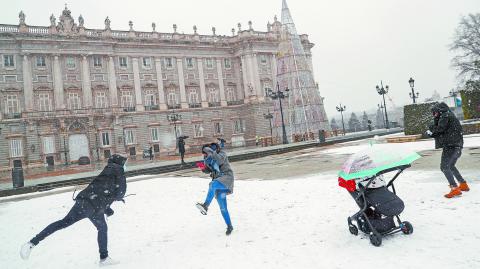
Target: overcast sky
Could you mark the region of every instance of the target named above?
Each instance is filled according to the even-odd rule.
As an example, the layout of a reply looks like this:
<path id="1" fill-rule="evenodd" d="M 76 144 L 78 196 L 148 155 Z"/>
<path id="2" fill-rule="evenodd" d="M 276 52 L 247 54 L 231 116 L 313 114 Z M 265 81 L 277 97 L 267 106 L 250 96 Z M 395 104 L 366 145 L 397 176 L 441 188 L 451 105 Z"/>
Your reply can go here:
<path id="1" fill-rule="evenodd" d="M 335 106 L 341 102 L 347 106 L 348 112 L 374 108 L 380 101 L 380 97 L 375 90 L 375 86 L 382 80 L 391 87 L 389 95 L 394 102 L 387 102 L 387 107 L 403 105 L 410 102 L 408 80 L 412 76 L 415 80 L 421 99 L 431 96 L 435 89 L 444 97 L 452 88 L 457 86 L 456 73 L 449 65 L 453 54 L 448 49 L 461 16 L 471 13 L 480 12 L 480 0 L 292 0 L 288 3 L 298 31 L 309 35 L 310 41 L 314 43 L 313 56 L 315 78 L 319 83 L 321 94 L 325 99 L 327 114 L 336 114 Z M 128 20 L 134 21 L 134 29 L 141 31 L 151 31 L 151 22 L 156 22 L 158 32 L 172 32 L 172 24 L 177 23 L 180 32 L 193 33 L 192 26 L 197 25 L 200 34 L 210 34 L 212 26 L 217 27 L 217 34 L 231 35 L 231 30 L 239 21 L 246 29 L 248 20 L 252 20 L 254 29 L 266 32 L 267 21 L 272 22 L 274 15 L 281 15 L 281 0 L 177 0 L 173 1 L 157 0 L 140 0 L 130 1 L 108 0 L 72 0 L 68 1 L 52 0 L 0 0 L 0 23 L 9 24 L 18 24 L 18 11 L 23 10 L 26 15 L 26 23 L 32 25 L 49 25 L 49 16 L 53 13 L 58 18 L 66 2 L 75 20 L 82 13 L 87 28 L 104 28 L 103 22 L 106 16 L 110 16 L 112 29 L 128 29 Z"/>

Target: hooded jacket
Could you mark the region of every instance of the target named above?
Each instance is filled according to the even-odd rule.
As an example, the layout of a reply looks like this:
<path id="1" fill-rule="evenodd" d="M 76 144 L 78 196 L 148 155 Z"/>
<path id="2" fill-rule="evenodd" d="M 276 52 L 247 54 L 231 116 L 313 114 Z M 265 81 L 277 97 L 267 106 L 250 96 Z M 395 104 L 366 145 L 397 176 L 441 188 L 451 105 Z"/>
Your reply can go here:
<path id="1" fill-rule="evenodd" d="M 438 112 L 438 116 L 434 118 L 434 124 L 430 126 L 431 136 L 435 138 L 435 148 L 454 147 L 463 147 L 463 131 L 460 122 L 446 104 L 442 102 L 436 105 L 431 109 L 433 113 Z"/>
<path id="2" fill-rule="evenodd" d="M 111 205 L 115 201 L 122 200 L 126 192 L 126 181 L 125 172 L 123 167 L 127 159 L 125 157 L 115 154 L 108 159 L 108 163 L 99 175 L 83 190 L 78 194 L 76 199 L 83 199 L 89 201 L 96 211 L 103 211 Z"/>
<path id="3" fill-rule="evenodd" d="M 211 158 L 219 167 L 220 172 L 218 177 L 214 178 L 213 179 L 218 181 L 222 183 L 226 187 L 227 187 L 230 193 L 233 193 L 234 181 L 234 175 L 228 160 L 228 157 L 226 153 L 223 149 L 215 150 L 210 147 L 205 147 L 201 150 L 207 154 L 206 160 Z"/>

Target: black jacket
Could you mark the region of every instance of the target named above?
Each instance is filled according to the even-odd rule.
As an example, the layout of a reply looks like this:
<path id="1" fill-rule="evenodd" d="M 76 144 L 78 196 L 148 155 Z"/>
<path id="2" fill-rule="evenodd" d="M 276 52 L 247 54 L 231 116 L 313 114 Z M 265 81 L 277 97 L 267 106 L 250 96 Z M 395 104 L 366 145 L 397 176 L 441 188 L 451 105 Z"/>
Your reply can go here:
<path id="1" fill-rule="evenodd" d="M 185 141 L 183 137 L 180 137 L 178 140 L 178 149 L 180 153 L 185 153 Z"/>
<path id="2" fill-rule="evenodd" d="M 100 174 L 83 190 L 77 195 L 76 199 L 83 199 L 88 201 L 94 207 L 96 211 L 103 211 L 109 207 L 114 201 L 122 200 L 126 192 L 126 179 L 123 166 L 127 159 L 119 155 L 115 155 L 108 159 L 108 163 Z"/>
<path id="3" fill-rule="evenodd" d="M 431 136 L 435 138 L 435 148 L 454 147 L 463 147 L 463 131 L 460 122 L 446 104 L 442 102 L 436 105 L 432 108 L 432 112 L 438 112 L 439 116 L 434 118 L 434 124 L 430 126 Z"/>

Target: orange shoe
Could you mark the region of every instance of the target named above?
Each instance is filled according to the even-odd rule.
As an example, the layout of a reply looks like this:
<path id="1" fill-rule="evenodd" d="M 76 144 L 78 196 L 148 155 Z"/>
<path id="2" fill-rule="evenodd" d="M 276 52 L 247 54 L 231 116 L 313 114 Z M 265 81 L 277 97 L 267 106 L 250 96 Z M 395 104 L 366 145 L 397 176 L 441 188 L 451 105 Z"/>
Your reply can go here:
<path id="1" fill-rule="evenodd" d="M 451 187 L 451 191 L 447 194 L 443 195 L 447 198 L 452 198 L 457 196 L 461 196 L 462 193 L 459 187 Z"/>
<path id="2" fill-rule="evenodd" d="M 465 182 L 463 182 L 459 184 L 459 189 L 463 192 L 468 192 L 470 190 L 468 184 Z"/>

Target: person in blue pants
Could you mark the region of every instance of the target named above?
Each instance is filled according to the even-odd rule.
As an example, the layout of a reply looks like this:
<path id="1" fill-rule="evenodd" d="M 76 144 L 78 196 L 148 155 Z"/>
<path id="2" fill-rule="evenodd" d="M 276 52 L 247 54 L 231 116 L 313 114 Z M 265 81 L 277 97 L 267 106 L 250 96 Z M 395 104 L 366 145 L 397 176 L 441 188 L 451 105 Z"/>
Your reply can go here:
<path id="1" fill-rule="evenodd" d="M 212 180 L 209 185 L 209 189 L 204 203 L 196 203 L 197 207 L 203 215 L 207 215 L 208 208 L 214 197 L 215 197 L 219 205 L 222 215 L 227 226 L 226 235 L 231 235 L 233 228 L 228 210 L 226 198 L 229 194 L 233 193 L 234 179 L 234 175 L 228 160 L 228 157 L 225 151 L 216 143 L 202 146 L 202 151 L 204 155 L 204 161 L 205 167 L 202 171 L 205 173 L 210 173 Z"/>

